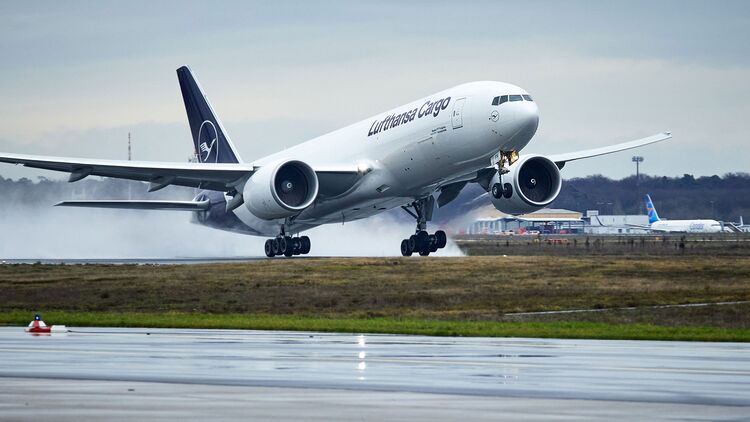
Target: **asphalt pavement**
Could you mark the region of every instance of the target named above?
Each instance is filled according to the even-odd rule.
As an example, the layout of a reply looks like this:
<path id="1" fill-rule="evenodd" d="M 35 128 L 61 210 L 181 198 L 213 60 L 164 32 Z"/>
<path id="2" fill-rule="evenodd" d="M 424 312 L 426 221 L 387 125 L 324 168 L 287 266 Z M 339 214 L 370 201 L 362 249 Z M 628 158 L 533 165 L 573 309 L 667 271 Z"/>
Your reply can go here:
<path id="1" fill-rule="evenodd" d="M 23 327 L 0 327 L 0 420 L 111 420 L 140 419 L 227 420 L 240 418 L 258 420 L 602 420 L 750 420 L 750 344 L 725 343 L 438 337 L 231 330 L 71 328 L 71 333 L 36 337 L 23 332 Z"/>

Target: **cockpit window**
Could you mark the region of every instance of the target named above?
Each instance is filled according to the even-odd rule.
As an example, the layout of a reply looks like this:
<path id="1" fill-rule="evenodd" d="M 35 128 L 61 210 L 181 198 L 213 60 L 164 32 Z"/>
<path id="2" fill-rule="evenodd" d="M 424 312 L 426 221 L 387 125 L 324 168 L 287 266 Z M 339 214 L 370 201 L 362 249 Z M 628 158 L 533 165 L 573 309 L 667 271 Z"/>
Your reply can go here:
<path id="1" fill-rule="evenodd" d="M 492 104 L 496 106 L 508 101 L 508 95 L 503 95 L 494 98 Z"/>
<path id="2" fill-rule="evenodd" d="M 510 95 L 509 97 L 509 101 L 513 102 L 516 101 L 522 101 L 522 96 L 520 95 Z"/>
<path id="3" fill-rule="evenodd" d="M 526 94 L 525 94 L 521 96 L 525 99 L 523 100 L 529 101 L 533 101 L 533 100 L 530 95 Z"/>

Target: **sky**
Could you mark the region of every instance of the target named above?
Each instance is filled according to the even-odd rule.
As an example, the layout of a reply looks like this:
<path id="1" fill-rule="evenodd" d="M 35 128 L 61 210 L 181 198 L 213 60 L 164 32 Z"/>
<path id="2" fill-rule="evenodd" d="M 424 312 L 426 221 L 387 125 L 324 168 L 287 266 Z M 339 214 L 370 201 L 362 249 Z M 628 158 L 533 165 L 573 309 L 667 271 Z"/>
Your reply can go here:
<path id="1" fill-rule="evenodd" d="M 598 174 L 617 179 L 635 173 L 631 155 L 643 155 L 642 172 L 654 175 L 708 175 L 750 171 L 746 120 L 750 114 L 750 1 L 639 1 L 624 2 L 592 1 L 456 2 L 382 1 L 363 2 L 133 1 L 0 2 L 0 151 L 78 157 L 126 159 L 128 131 L 132 133 L 134 160 L 186 161 L 193 149 L 175 70 L 186 63 L 195 71 L 243 158 L 247 162 L 448 87 L 475 80 L 500 80 L 521 86 L 535 97 L 541 112 L 540 128 L 525 152 L 560 153 L 626 141 L 669 130 L 674 139 L 639 150 L 567 164 L 562 174 L 566 178 Z M 0 177 L 67 177 L 61 174 L 1 164 Z"/>

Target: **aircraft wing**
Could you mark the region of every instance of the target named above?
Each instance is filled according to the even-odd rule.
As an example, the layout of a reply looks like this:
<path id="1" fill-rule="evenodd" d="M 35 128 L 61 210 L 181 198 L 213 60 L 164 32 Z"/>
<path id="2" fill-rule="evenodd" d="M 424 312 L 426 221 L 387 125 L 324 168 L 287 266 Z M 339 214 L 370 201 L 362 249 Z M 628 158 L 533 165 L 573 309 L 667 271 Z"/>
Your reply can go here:
<path id="1" fill-rule="evenodd" d="M 212 190 L 225 191 L 230 190 L 244 178 L 253 173 L 255 167 L 245 164 L 217 164 L 195 163 L 153 162 L 114 160 L 107 160 L 80 158 L 67 158 L 18 154 L 0 153 L 0 162 L 19 164 L 27 167 L 66 172 L 70 173 L 69 182 L 77 181 L 91 175 L 117 178 L 150 182 L 149 191 L 157 190 L 171 184 Z"/>
<path id="2" fill-rule="evenodd" d="M 603 155 L 618 152 L 651 144 L 663 141 L 672 138 L 671 132 L 664 132 L 659 134 L 654 135 L 644 138 L 628 142 L 597 148 L 567 153 L 551 155 L 547 157 L 555 162 L 561 169 L 566 162 Z"/>
<path id="3" fill-rule="evenodd" d="M 68 158 L 20 154 L 0 153 L 0 161 L 29 167 L 70 173 L 69 182 L 74 182 L 91 175 L 150 182 L 149 191 L 154 191 L 170 185 L 175 185 L 227 192 L 232 191 L 260 167 L 251 164 L 233 163 L 188 163 L 108 160 L 81 158 Z M 321 194 L 332 195 L 344 191 L 353 185 L 363 171 L 352 165 L 338 166 L 325 165 L 313 168 L 320 180 Z"/>
<path id="4" fill-rule="evenodd" d="M 568 153 L 546 156 L 555 163 L 559 169 L 563 168 L 566 162 L 608 154 L 618 152 L 651 144 L 672 138 L 671 132 L 665 132 L 629 142 L 628 142 L 597 148 Z M 467 182 L 473 182 L 478 183 L 488 192 L 490 188 L 489 184 L 496 171 L 495 167 L 491 166 L 481 170 L 477 171 L 473 177 L 454 182 L 449 183 L 441 187 L 441 193 L 437 200 L 440 207 L 444 206 L 456 198 Z"/>
<path id="5" fill-rule="evenodd" d="M 73 200 L 60 202 L 54 205 L 57 206 L 82 207 L 99 208 L 122 209 L 152 210 L 198 211 L 206 210 L 210 208 L 210 204 L 209 200 L 197 201 L 175 201 L 153 200 Z"/>

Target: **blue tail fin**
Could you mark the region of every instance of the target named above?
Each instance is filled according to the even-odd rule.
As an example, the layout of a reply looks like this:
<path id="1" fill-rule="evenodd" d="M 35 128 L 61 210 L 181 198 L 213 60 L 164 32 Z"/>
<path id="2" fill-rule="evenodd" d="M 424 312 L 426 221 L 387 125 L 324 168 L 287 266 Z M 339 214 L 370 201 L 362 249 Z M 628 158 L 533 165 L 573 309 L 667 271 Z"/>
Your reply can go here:
<path id="1" fill-rule="evenodd" d="M 206 96 L 192 72 L 186 65 L 176 70 L 192 134 L 196 155 L 201 163 L 239 163 L 241 160 L 218 117 L 214 112 Z"/>
<path id="2" fill-rule="evenodd" d="M 656 210 L 650 197 L 647 193 L 644 198 L 645 204 L 649 219 L 649 224 L 653 224 L 655 222 L 660 220 Z"/>

